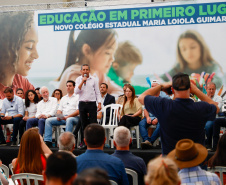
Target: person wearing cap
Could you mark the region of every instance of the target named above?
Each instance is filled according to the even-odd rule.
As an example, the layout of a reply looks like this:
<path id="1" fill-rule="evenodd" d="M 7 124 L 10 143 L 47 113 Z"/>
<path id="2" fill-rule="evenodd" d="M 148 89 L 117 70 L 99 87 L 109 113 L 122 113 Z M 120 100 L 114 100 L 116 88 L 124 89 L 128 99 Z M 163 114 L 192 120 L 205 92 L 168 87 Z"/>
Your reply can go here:
<path id="1" fill-rule="evenodd" d="M 219 107 L 217 105 L 213 100 L 203 93 L 192 83 L 191 83 L 188 74 L 178 73 L 173 77 L 173 81 L 164 83 L 151 88 L 140 95 L 138 99 L 143 104 L 144 104 L 148 112 L 150 112 L 156 116 L 160 124 L 160 134 L 162 146 L 162 153 L 166 155 L 175 148 L 176 143 L 181 139 L 188 138 L 192 140 L 197 143 L 204 144 L 204 131 L 205 123 L 209 120 L 214 120 L 216 115 L 219 111 Z M 174 100 L 164 98 L 160 97 L 154 97 L 162 90 L 167 92 L 171 89 L 174 96 Z M 190 98 L 190 93 L 195 94 L 202 102 L 195 102 Z"/>
<path id="2" fill-rule="evenodd" d="M 144 110 L 144 116 L 145 116 L 139 123 L 139 128 L 141 136 L 144 142 L 141 143 L 141 149 L 149 149 L 153 148 L 153 144 L 158 137 L 160 137 L 160 126 L 158 122 L 158 120 L 153 114 L 149 112 L 145 109 Z M 151 137 L 148 136 L 148 132 L 147 128 L 151 125 L 156 125 L 156 128 L 153 133 Z M 161 91 L 159 93 L 154 96 L 158 97 L 162 97 L 170 99 L 170 98 L 165 92 Z M 151 88 L 152 88 L 160 84 L 158 80 L 152 80 L 151 84 Z"/>
<path id="3" fill-rule="evenodd" d="M 213 184 L 220 185 L 221 183 L 219 177 L 215 174 L 201 169 L 200 165 L 206 158 L 208 154 L 208 152 L 206 148 L 202 145 L 198 143 L 194 143 L 192 140 L 188 139 L 183 139 L 179 141 L 178 141 L 174 150 L 173 150 L 166 156 L 169 158 L 173 160 L 177 165 L 180 169 L 179 173 L 178 173 L 181 179 L 181 184 L 209 184 Z"/>

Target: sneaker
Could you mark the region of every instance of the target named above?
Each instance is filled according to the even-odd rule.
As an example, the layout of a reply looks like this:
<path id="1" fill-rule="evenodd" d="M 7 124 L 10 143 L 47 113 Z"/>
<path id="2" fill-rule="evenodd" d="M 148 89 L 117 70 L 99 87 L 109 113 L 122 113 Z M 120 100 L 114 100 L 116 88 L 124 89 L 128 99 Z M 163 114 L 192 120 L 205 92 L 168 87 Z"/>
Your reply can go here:
<path id="1" fill-rule="evenodd" d="M 0 142 L 0 146 L 4 146 L 7 145 L 6 141 L 5 140 Z"/>
<path id="2" fill-rule="evenodd" d="M 10 146 L 17 146 L 17 145 L 16 141 L 12 141 Z"/>
<path id="3" fill-rule="evenodd" d="M 141 149 L 143 150 L 148 149 L 152 149 L 153 147 L 152 143 L 147 140 L 146 141 L 141 143 Z"/>

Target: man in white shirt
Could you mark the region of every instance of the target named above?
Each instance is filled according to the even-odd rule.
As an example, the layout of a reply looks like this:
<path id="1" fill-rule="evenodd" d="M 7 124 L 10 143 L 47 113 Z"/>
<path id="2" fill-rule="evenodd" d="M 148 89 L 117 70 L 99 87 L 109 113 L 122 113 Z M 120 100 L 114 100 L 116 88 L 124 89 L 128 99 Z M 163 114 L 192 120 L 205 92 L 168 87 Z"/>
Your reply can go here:
<path id="1" fill-rule="evenodd" d="M 57 99 L 53 97 L 49 97 L 49 92 L 47 87 L 43 86 L 42 88 L 41 86 L 40 92 L 43 98 L 44 99 L 40 101 L 37 106 L 37 111 L 35 117 L 37 118 L 32 118 L 27 120 L 26 130 L 34 126 L 38 126 L 39 130 L 39 134 L 42 136 L 43 136 L 45 125 L 45 123 L 46 119 L 51 117 L 55 115 L 57 106 Z"/>
<path id="2" fill-rule="evenodd" d="M 81 67 L 81 71 L 79 71 L 83 74 L 76 79 L 76 84 L 75 93 L 80 95 L 79 96 L 79 110 L 82 127 L 83 132 L 85 128 L 88 124 L 93 123 L 97 123 L 97 111 L 101 111 L 101 99 L 100 94 L 98 81 L 92 76 L 90 74 L 90 68 L 88 64 L 83 64 Z M 97 101 L 98 105 L 97 107 L 96 103 Z"/>
<path id="3" fill-rule="evenodd" d="M 77 125 L 79 121 L 79 117 L 78 102 L 79 96 L 75 94 L 74 95 L 75 82 L 71 80 L 68 80 L 66 84 L 67 91 L 67 95 L 63 96 L 60 102 L 59 109 L 58 107 L 57 113 L 57 117 L 48 118 L 46 121 L 45 129 L 45 133 L 44 140 L 46 142 L 47 146 L 51 146 L 52 144 L 52 126 L 55 125 L 65 125 L 66 123 L 66 132 L 72 132 L 73 128 L 73 125 Z"/>
<path id="4" fill-rule="evenodd" d="M 222 103 L 222 98 L 216 94 L 215 95 L 216 90 L 216 86 L 214 82 L 209 82 L 206 87 L 207 92 L 207 96 L 211 98 L 214 102 L 217 102 L 218 106 L 220 109 L 221 110 L 222 105 L 223 101 Z M 207 148 L 209 149 L 212 148 L 212 141 L 213 131 L 213 127 L 214 121 L 207 121 L 205 126 L 205 130 L 207 139 L 206 138 L 206 143 L 205 143 Z"/>

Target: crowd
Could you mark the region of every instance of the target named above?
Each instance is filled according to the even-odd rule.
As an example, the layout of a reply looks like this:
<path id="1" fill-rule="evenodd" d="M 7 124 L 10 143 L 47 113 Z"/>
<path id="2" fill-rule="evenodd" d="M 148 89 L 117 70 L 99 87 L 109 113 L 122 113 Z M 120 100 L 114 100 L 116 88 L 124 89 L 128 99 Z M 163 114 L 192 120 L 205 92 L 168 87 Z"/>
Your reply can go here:
<path id="1" fill-rule="evenodd" d="M 224 150 L 225 146 L 225 134 L 219 139 L 219 127 L 224 124 L 224 119 L 216 117 L 222 105 L 222 99 L 215 94 L 216 86 L 213 82 L 207 84 L 207 95 L 201 92 L 190 80 L 187 74 L 179 73 L 174 76 L 171 82 L 160 84 L 157 80 L 153 81 L 150 88 L 137 97 L 133 85 L 125 84 L 123 88 L 124 92 L 116 101 L 114 96 L 108 94 L 108 84 L 104 83 L 99 84 L 95 77 L 91 76 L 89 65 L 83 64 L 80 71 L 82 75 L 77 77 L 76 81 L 70 80 L 65 83 L 67 95 L 63 96 L 61 89 L 56 89 L 50 98 L 48 88 L 44 86 L 40 88 L 28 90 L 24 93 L 22 88 L 17 89 L 15 95 L 13 89 L 9 87 L 4 90 L 5 98 L 2 102 L 0 124 L 0 145 L 7 145 L 2 129 L 2 125 L 13 124 L 13 130 L 11 146 L 17 146 L 17 136 L 19 130 L 19 150 L 18 157 L 12 161 L 14 173 L 25 173 L 43 174 L 45 184 L 109 184 L 110 179 L 122 185 L 131 184 L 131 179 L 127 177 L 125 168 L 134 170 L 138 175 L 138 184 L 186 184 L 198 182 L 221 184 L 218 176 L 202 169 L 205 165 L 208 152 L 207 149 L 217 150 L 214 156 L 207 163 L 212 168 L 216 166 L 225 166 Z M 113 139 L 116 149 L 112 156 L 103 152 L 106 141 L 105 131 L 101 124 L 103 120 L 103 107 L 114 103 L 122 104 L 122 111 L 118 117 L 119 121 L 118 126 L 114 131 Z M 143 140 L 141 144 L 142 149 L 151 149 L 155 140 L 160 136 L 163 157 L 159 157 L 149 162 L 147 168 L 143 160 L 130 152 L 131 137 L 130 128 L 139 125 L 140 133 Z M 65 125 L 65 132 L 61 134 L 58 140 L 59 146 L 59 152 L 53 154 L 48 147 L 52 147 L 52 137 L 53 131 L 52 126 Z M 82 139 L 79 148 L 81 149 L 88 148 L 84 153 L 76 157 L 73 153 L 78 132 L 81 132 Z M 155 131 L 149 137 L 148 130 L 149 125 L 156 125 Z M 105 116 L 108 124 L 112 112 L 108 109 Z M 190 96 L 190 94 L 197 96 L 200 100 L 196 103 Z"/>

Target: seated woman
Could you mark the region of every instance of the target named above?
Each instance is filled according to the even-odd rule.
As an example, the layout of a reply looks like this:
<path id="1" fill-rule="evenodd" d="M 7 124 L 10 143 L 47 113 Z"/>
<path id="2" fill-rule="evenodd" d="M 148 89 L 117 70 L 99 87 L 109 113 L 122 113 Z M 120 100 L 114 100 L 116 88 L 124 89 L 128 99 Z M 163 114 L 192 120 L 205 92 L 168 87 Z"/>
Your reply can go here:
<path id="1" fill-rule="evenodd" d="M 57 99 L 58 104 L 57 102 L 58 106 L 59 108 L 61 98 L 63 97 L 62 91 L 59 89 L 55 89 L 52 94 L 52 97 L 58 98 Z"/>
<path id="2" fill-rule="evenodd" d="M 208 166 L 211 168 L 215 168 L 213 167 L 218 166 L 226 167 L 226 154 L 225 156 L 226 152 L 226 133 L 224 133 L 220 138 L 218 142 L 217 148 L 215 154 L 210 158 L 208 162 Z M 225 185 L 226 182 L 226 175 L 224 172 L 223 179 Z"/>
<path id="3" fill-rule="evenodd" d="M 37 111 L 37 105 L 39 101 L 39 100 L 38 96 L 34 90 L 28 90 L 25 95 L 25 115 L 21 121 L 19 127 L 19 139 L 21 140 L 23 134 L 26 127 L 26 123 L 28 119 L 33 118 L 35 118 L 35 115 Z"/>
<path id="4" fill-rule="evenodd" d="M 135 95 L 135 91 L 134 87 L 129 84 L 126 89 L 125 92 L 125 96 L 123 104 L 122 113 L 120 118 L 121 118 L 119 123 L 117 124 L 120 126 L 124 126 L 128 128 L 138 125 L 141 120 L 142 114 L 142 106 L 138 99 Z"/>
<path id="5" fill-rule="evenodd" d="M 39 135 L 38 130 L 37 128 L 31 128 L 24 132 L 23 136 L 21 140 L 20 146 L 17 159 L 16 157 L 12 162 L 14 174 L 25 173 L 42 174 L 42 171 L 46 169 L 46 158 L 52 153 L 50 149 L 48 148 L 44 142 L 42 137 Z"/>
<path id="6" fill-rule="evenodd" d="M 178 175 L 178 168 L 174 161 L 168 158 L 165 158 L 159 157 L 150 161 L 147 166 L 147 175 L 146 175 L 144 180 L 146 185 L 166 185 L 164 184 L 171 185 L 180 185 L 180 179 Z"/>

